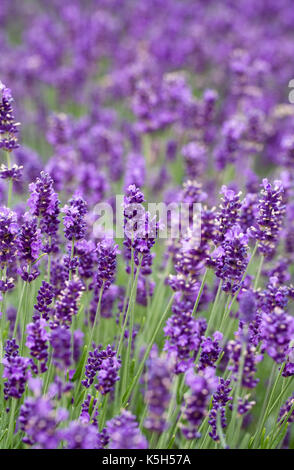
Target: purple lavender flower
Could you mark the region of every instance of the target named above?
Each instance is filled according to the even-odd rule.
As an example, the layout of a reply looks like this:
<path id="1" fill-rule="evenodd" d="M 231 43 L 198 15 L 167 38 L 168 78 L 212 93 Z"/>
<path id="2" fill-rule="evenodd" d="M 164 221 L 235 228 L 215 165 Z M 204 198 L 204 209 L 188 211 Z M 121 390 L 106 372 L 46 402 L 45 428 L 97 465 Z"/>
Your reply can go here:
<path id="1" fill-rule="evenodd" d="M 251 400 L 249 400 L 250 395 L 246 395 L 242 400 L 242 398 L 238 398 L 238 403 L 237 408 L 238 414 L 242 416 L 249 412 L 253 407 L 256 403 L 255 401 Z"/>
<path id="2" fill-rule="evenodd" d="M 86 229 L 86 225 L 84 221 L 84 217 L 87 212 L 87 204 L 81 196 L 76 196 L 69 200 L 69 204 L 64 206 L 63 211 L 65 215 L 63 219 L 65 229 L 64 230 L 65 237 L 70 241 L 75 240 L 80 240 L 85 237 Z"/>
<path id="3" fill-rule="evenodd" d="M 173 305 L 173 314 L 167 321 L 164 332 L 167 339 L 165 343 L 164 350 L 167 351 L 169 356 L 175 358 L 175 373 L 178 374 L 186 371 L 193 364 L 193 360 L 197 355 L 201 342 L 201 338 L 206 329 L 206 321 L 202 319 L 196 319 L 192 317 L 192 310 L 185 311 L 185 307 L 183 302 L 178 302 Z"/>
<path id="4" fill-rule="evenodd" d="M 15 164 L 13 164 L 10 168 L 3 164 L 2 163 L 0 170 L 0 178 L 3 179 L 10 179 L 14 181 L 18 181 L 20 180 L 22 175 L 22 171 L 23 167 Z"/>
<path id="5" fill-rule="evenodd" d="M 66 429 L 62 430 L 60 434 L 62 439 L 66 442 L 65 448 L 70 449 L 98 449 L 98 431 L 96 426 L 89 424 L 81 423 L 77 421 L 72 421 Z"/>
<path id="6" fill-rule="evenodd" d="M 230 395 L 231 389 L 233 388 L 229 387 L 230 383 L 230 379 L 225 380 L 220 377 L 216 392 L 213 394 L 212 401 L 212 407 L 209 413 L 209 420 L 208 422 L 211 427 L 211 430 L 209 434 L 212 439 L 218 442 L 219 440 L 219 436 L 217 433 L 217 423 L 218 415 L 219 413 L 221 426 L 223 429 L 227 426 L 226 413 L 226 407 L 229 402 L 233 399 Z"/>
<path id="7" fill-rule="evenodd" d="M 60 326 L 54 329 L 53 329 L 50 335 L 50 342 L 53 350 L 52 355 L 53 361 L 55 365 L 61 369 L 68 368 L 71 364 L 72 353 L 71 350 L 71 333 L 69 329 Z"/>
<path id="8" fill-rule="evenodd" d="M 85 288 L 81 280 L 74 276 L 74 278 L 65 282 L 65 286 L 64 288 L 58 297 L 55 306 L 53 318 L 53 325 L 56 326 L 56 325 L 63 326 L 69 328 L 72 322 L 72 318 L 78 313 L 79 303 L 82 293 L 85 289 Z"/>
<path id="9" fill-rule="evenodd" d="M 144 449 L 148 448 L 148 444 L 146 439 L 141 433 L 135 416 L 130 413 L 129 411 L 123 410 L 120 415 L 107 422 L 106 428 L 110 439 L 108 449 Z"/>
<path id="10" fill-rule="evenodd" d="M 36 388 L 31 380 L 29 385 L 34 391 L 34 397 L 28 397 L 21 407 L 18 421 L 21 429 L 25 434 L 23 442 L 36 448 L 43 449 L 56 449 L 60 443 L 61 437 L 57 429 L 59 423 L 67 419 L 68 415 L 67 410 L 60 408 L 55 411 L 53 403 L 50 399 L 40 396 L 42 383 L 38 384 Z"/>
<path id="11" fill-rule="evenodd" d="M 49 319 L 50 315 L 52 312 L 52 308 L 49 307 L 51 304 L 53 300 L 54 296 L 54 290 L 53 286 L 49 283 L 43 280 L 41 285 L 38 291 L 37 298 L 37 302 L 34 306 L 36 312 L 34 315 L 33 319 L 36 320 L 41 317 L 47 320 Z"/>
<path id="12" fill-rule="evenodd" d="M 286 313 L 280 308 L 276 307 L 272 313 L 263 313 L 262 316 L 261 330 L 262 344 L 262 350 L 267 352 L 270 357 L 277 363 L 281 363 L 285 361 L 290 344 L 294 337 L 294 318 Z"/>
<path id="13" fill-rule="evenodd" d="M 10 340 L 8 339 L 6 342 L 6 344 L 4 349 L 5 353 L 5 356 L 3 357 L 7 358 L 19 356 L 19 347 L 17 344 L 15 339 L 14 338 Z"/>
<path id="14" fill-rule="evenodd" d="M 240 287 L 242 278 L 248 263 L 248 257 L 247 253 L 248 249 L 248 238 L 241 230 L 239 226 L 233 226 L 226 234 L 224 240 L 220 246 L 212 253 L 211 257 L 208 261 L 208 265 L 212 267 L 215 271 L 216 276 L 223 280 L 223 284 L 222 289 L 227 292 L 231 292 L 235 293 Z"/>
<path id="15" fill-rule="evenodd" d="M 30 375 L 30 373 L 28 369 L 30 364 L 30 359 L 16 355 L 10 355 L 9 357 L 5 357 L 2 362 L 4 366 L 3 378 L 7 380 L 4 383 L 4 399 L 6 400 L 10 397 L 18 399 L 23 395 L 27 381 Z"/>
<path id="16" fill-rule="evenodd" d="M 282 406 L 280 410 L 278 421 L 281 423 L 282 423 L 285 421 L 286 417 L 290 411 L 293 407 L 294 403 L 294 392 L 293 395 L 287 399 L 285 403 Z M 291 423 L 294 422 L 294 409 L 288 418 L 287 421 L 287 422 Z"/>
<path id="17" fill-rule="evenodd" d="M 36 261 L 39 255 L 42 248 L 41 232 L 39 228 L 37 228 L 37 218 L 30 219 L 28 218 L 20 227 L 17 240 L 18 246 L 18 251 L 20 259 L 28 264 L 30 264 L 35 261 Z"/>
<path id="18" fill-rule="evenodd" d="M 223 336 L 220 332 L 216 331 L 213 335 L 213 340 L 209 337 L 202 337 L 201 348 L 201 352 L 199 360 L 199 370 L 203 370 L 207 367 L 215 367 L 215 363 L 219 357 L 220 353 L 222 349 L 219 344 L 222 340 Z"/>
<path id="19" fill-rule="evenodd" d="M 185 381 L 189 388 L 190 389 L 185 398 L 185 404 L 183 410 L 183 415 L 185 423 L 182 427 L 182 431 L 187 440 L 199 438 L 200 434 L 198 428 L 200 424 L 207 412 L 208 403 L 211 395 L 216 389 L 218 384 L 218 380 L 216 376 L 213 368 L 208 367 L 202 372 L 196 375 L 193 369 L 189 369 L 186 374 Z"/>
<path id="20" fill-rule="evenodd" d="M 115 383 L 119 380 L 118 371 L 121 367 L 121 363 L 120 359 L 116 355 L 116 351 L 112 349 L 110 345 L 108 345 L 105 351 L 100 348 L 97 348 L 89 352 L 85 373 L 86 377 L 81 383 L 88 389 L 93 383 L 96 378 L 98 383 L 94 387 L 103 395 L 110 392 L 110 391 L 114 390 Z"/>
<path id="21" fill-rule="evenodd" d="M 248 343 L 244 352 L 245 356 L 241 382 L 242 386 L 250 389 L 255 388 L 260 379 L 255 378 L 256 370 L 256 364 L 260 362 L 263 358 L 262 354 L 257 354 L 256 347 L 249 343 Z M 242 349 L 242 343 L 238 339 L 229 341 L 226 347 L 228 353 L 232 363 L 229 368 L 233 373 L 233 379 L 237 380 L 238 375 L 240 366 L 241 355 Z"/>
<path id="22" fill-rule="evenodd" d="M 96 398 L 95 398 L 90 394 L 88 394 L 82 404 L 81 409 L 80 420 L 84 423 L 89 423 L 94 424 L 96 427 L 98 424 L 97 418 L 99 414 L 98 411 L 97 402 L 98 402 Z"/>
<path id="23" fill-rule="evenodd" d="M 189 179 L 193 179 L 202 176 L 207 166 L 207 149 L 204 145 L 197 142 L 191 142 L 182 148 L 182 155 L 184 156 L 186 168 L 186 174 Z"/>
<path id="24" fill-rule="evenodd" d="M 0 148 L 1 148 L 7 151 L 11 151 L 19 147 L 17 136 L 18 129 L 19 123 L 15 122 L 13 114 L 12 104 L 13 100 L 10 89 L 5 87 L 5 85 L 0 81 Z"/>
<path id="25" fill-rule="evenodd" d="M 0 207 L 0 244 L 1 248 L 0 253 L 0 260 L 1 268 L 3 269 L 5 265 L 12 263 L 15 259 L 17 245 L 16 238 L 18 232 L 17 217 L 16 213 L 5 207 Z"/>
<path id="26" fill-rule="evenodd" d="M 267 179 L 263 179 L 263 188 L 261 192 L 261 198 L 258 205 L 257 228 L 253 227 L 251 231 L 259 243 L 259 251 L 264 255 L 268 257 L 272 255 L 277 245 L 285 213 L 285 207 L 283 198 L 284 190 L 281 182 L 276 180 L 273 184 L 269 183 Z"/>
<path id="27" fill-rule="evenodd" d="M 171 387 L 172 383 L 171 366 L 171 361 L 167 361 L 164 356 L 160 357 L 156 348 L 153 348 L 151 352 L 149 360 L 147 362 L 147 371 L 144 379 L 147 381 L 147 389 L 144 397 L 148 407 L 148 413 L 144 423 L 144 426 L 149 430 L 161 433 L 168 427 L 165 414 L 171 397 Z"/>
<path id="28" fill-rule="evenodd" d="M 57 236 L 58 227 L 60 222 L 58 218 L 60 211 L 58 197 L 53 188 L 53 181 L 49 174 L 42 171 L 34 183 L 30 183 L 29 187 L 31 195 L 28 201 L 28 204 L 31 209 L 32 214 L 41 218 L 40 225 L 41 232 L 47 234 L 51 239 L 46 246 L 47 252 L 51 252 L 54 246 L 54 242 Z"/>
<path id="29" fill-rule="evenodd" d="M 222 196 L 222 202 L 220 206 L 220 211 L 216 215 L 217 236 L 214 241 L 216 244 L 220 244 L 225 240 L 225 236 L 228 231 L 234 226 L 238 224 L 240 219 L 240 207 L 241 209 L 240 195 L 241 193 L 236 194 L 233 190 L 229 189 L 225 186 L 222 186 L 221 192 Z"/>
<path id="30" fill-rule="evenodd" d="M 32 358 L 36 359 L 37 363 L 32 365 L 32 370 L 37 374 L 40 370 L 41 374 L 47 371 L 48 347 L 48 343 L 49 335 L 46 330 L 47 322 L 42 318 L 32 323 L 29 323 L 26 328 L 27 330 L 27 338 L 26 345 L 30 350 L 30 354 Z"/>
<path id="31" fill-rule="evenodd" d="M 97 265 L 98 263 L 97 271 L 95 276 L 95 280 L 99 288 L 103 287 L 103 291 L 107 290 L 110 286 L 114 279 L 116 267 L 116 256 L 118 252 L 118 245 L 114 244 L 113 239 L 104 239 L 98 244 L 96 249 L 97 257 Z"/>

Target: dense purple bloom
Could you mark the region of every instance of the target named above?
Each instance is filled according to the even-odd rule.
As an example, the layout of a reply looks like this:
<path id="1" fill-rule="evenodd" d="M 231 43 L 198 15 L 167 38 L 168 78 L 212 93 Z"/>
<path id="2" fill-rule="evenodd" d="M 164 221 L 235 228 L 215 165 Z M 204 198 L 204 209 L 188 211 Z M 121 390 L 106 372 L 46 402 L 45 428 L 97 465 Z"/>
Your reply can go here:
<path id="1" fill-rule="evenodd" d="M 0 148 L 1 148 L 7 151 L 10 151 L 19 147 L 17 136 L 18 128 L 19 123 L 15 122 L 12 106 L 13 99 L 11 94 L 11 90 L 5 87 L 5 85 L 0 81 Z"/>
<path id="2" fill-rule="evenodd" d="M 243 398 L 238 398 L 238 403 L 237 408 L 238 414 L 242 416 L 249 412 L 256 403 L 255 401 L 251 400 L 249 400 L 249 395 L 247 395 L 242 399 Z"/>
<path id="3" fill-rule="evenodd" d="M 168 362 L 164 356 L 159 356 L 157 351 L 154 347 L 151 352 L 149 360 L 147 362 L 147 371 L 145 377 L 147 384 L 147 389 L 144 398 L 148 406 L 148 413 L 144 423 L 144 425 L 147 429 L 161 433 L 168 427 L 165 414 L 168 407 L 171 396 L 172 375 L 171 362 Z"/>
<path id="4" fill-rule="evenodd" d="M 97 285 L 100 289 L 103 286 L 104 291 L 109 288 L 114 279 L 116 267 L 116 256 L 118 252 L 118 245 L 114 244 L 113 239 L 104 239 L 98 244 L 96 249 L 97 257 L 97 264 L 98 264 L 96 273 L 95 278 Z"/>
<path id="5" fill-rule="evenodd" d="M 87 204 L 81 196 L 76 196 L 69 200 L 69 204 L 64 206 L 63 211 L 65 215 L 63 219 L 65 229 L 64 230 L 65 237 L 69 240 L 80 240 L 85 237 L 86 229 L 86 225 L 84 221 L 84 217 L 87 212 Z"/>
<path id="6" fill-rule="evenodd" d="M 290 343 L 294 338 L 294 318 L 286 313 L 280 308 L 276 307 L 272 313 L 263 313 L 261 326 L 262 350 L 267 352 L 267 353 L 275 362 L 280 363 L 285 362 Z"/>
<path id="7" fill-rule="evenodd" d="M 183 411 L 185 423 L 182 427 L 182 432 L 187 439 L 192 439 L 199 438 L 200 436 L 198 428 L 203 419 L 207 413 L 207 408 L 210 397 L 217 387 L 218 381 L 213 368 L 208 367 L 204 371 L 196 375 L 193 369 L 189 369 L 186 374 L 186 383 L 189 387 L 189 391 L 186 396 L 184 409 Z"/>
<path id="8" fill-rule="evenodd" d="M 219 344 L 222 340 L 223 336 L 218 330 L 213 335 L 213 339 L 209 338 L 202 337 L 201 348 L 201 352 L 199 360 L 199 370 L 203 370 L 207 367 L 215 367 L 215 363 L 219 357 L 220 353 L 222 349 Z"/>
<path id="9" fill-rule="evenodd" d="M 17 244 L 16 237 L 18 232 L 17 217 L 16 213 L 5 207 L 0 207 L 0 244 L 1 248 L 0 253 L 0 260 L 2 270 L 5 264 L 10 263 L 14 261 L 16 252 Z"/>
<path id="10" fill-rule="evenodd" d="M 148 448 L 148 444 L 146 439 L 141 433 L 135 416 L 129 411 L 123 410 L 121 414 L 107 422 L 106 428 L 110 439 L 108 449 L 144 449 Z"/>
<path id="11" fill-rule="evenodd" d="M 37 225 L 37 221 L 36 217 L 31 219 L 27 219 L 20 227 L 17 240 L 18 246 L 18 251 L 20 259 L 24 261 L 29 264 L 36 260 L 38 257 L 42 248 L 41 232 Z"/>
<path id="12" fill-rule="evenodd" d="M 97 403 L 97 399 L 91 396 L 93 395 L 89 394 L 88 394 L 81 406 L 81 410 L 80 419 L 82 422 L 94 424 L 96 427 L 98 424 L 97 418 L 99 414 L 98 411 Z"/>
<path id="13" fill-rule="evenodd" d="M 42 318 L 27 325 L 27 337 L 26 346 L 30 349 L 30 353 L 31 357 L 37 360 L 37 364 L 33 364 L 32 366 L 33 372 L 38 373 L 39 369 L 42 374 L 47 371 L 48 347 L 48 343 L 49 335 L 46 330 L 47 322 Z"/>
<path id="14" fill-rule="evenodd" d="M 61 326 L 56 327 L 58 328 L 53 329 L 50 335 L 50 342 L 53 350 L 52 355 L 53 361 L 56 366 L 62 369 L 67 368 L 71 365 L 72 352 L 71 351 L 71 334 L 70 330 Z"/>
<path id="15" fill-rule="evenodd" d="M 14 338 L 10 340 L 8 339 L 6 342 L 6 344 L 4 349 L 5 353 L 4 357 L 6 358 L 19 356 L 19 347 L 17 344 L 15 339 Z"/>
<path id="16" fill-rule="evenodd" d="M 241 382 L 242 386 L 248 388 L 255 388 L 260 379 L 255 378 L 256 370 L 256 364 L 260 362 L 263 358 L 262 354 L 257 354 L 256 347 L 249 343 L 248 343 L 243 351 L 245 356 Z M 236 380 L 239 372 L 242 349 L 242 345 L 241 341 L 237 340 L 232 340 L 228 342 L 226 348 L 232 363 L 229 368 L 233 373 L 233 379 Z"/>
<path id="17" fill-rule="evenodd" d="M 49 283 L 43 280 L 37 294 L 37 302 L 34 306 L 34 307 L 36 311 L 34 315 L 34 319 L 38 319 L 40 317 L 45 318 L 43 319 L 48 320 L 53 310 L 49 307 L 51 304 L 53 300 L 54 296 L 54 290 L 53 286 Z"/>
<path id="18" fill-rule="evenodd" d="M 212 407 L 209 413 L 209 420 L 208 422 L 212 429 L 209 434 L 212 439 L 219 442 L 219 437 L 217 433 L 217 420 L 219 415 L 221 427 L 224 429 L 227 425 L 226 414 L 226 407 L 228 403 L 232 401 L 233 397 L 229 395 L 232 390 L 230 386 L 230 379 L 225 380 L 220 377 L 216 392 L 213 394 L 212 401 Z"/>
<path id="19" fill-rule="evenodd" d="M 282 406 L 280 410 L 278 421 L 282 423 L 285 421 L 287 415 L 290 413 L 291 414 L 290 415 L 287 420 L 287 422 L 291 423 L 294 422 L 294 411 L 293 407 L 294 403 L 294 393 L 292 396 L 288 398 L 284 404 Z M 289 412 L 291 411 L 289 410 L 293 409 L 292 413 Z"/>
<path id="20" fill-rule="evenodd" d="M 43 217 L 46 215 L 54 215 L 56 212 L 56 203 L 58 203 L 58 197 L 53 188 L 53 181 L 49 174 L 42 171 L 34 183 L 29 184 L 29 189 L 31 194 L 28 203 L 29 206 L 33 215 Z"/>
<path id="21" fill-rule="evenodd" d="M 65 448 L 70 449 L 94 449 L 98 448 L 98 430 L 96 426 L 89 424 L 81 423 L 77 421 L 74 421 L 70 423 L 68 428 L 62 430 L 60 434 L 62 438 L 62 440 L 66 441 Z"/>
<path id="22" fill-rule="evenodd" d="M 28 369 L 30 364 L 30 359 L 16 355 L 10 355 L 9 357 L 5 357 L 2 362 L 4 366 L 3 378 L 7 380 L 4 383 L 4 397 L 6 401 L 9 397 L 16 398 L 21 398 L 25 390 L 25 387 L 30 374 Z"/>
<path id="23" fill-rule="evenodd" d="M 112 349 L 110 345 L 108 345 L 105 351 L 100 348 L 97 348 L 89 352 L 85 373 L 86 377 L 81 383 L 87 388 L 89 388 L 97 378 L 97 384 L 95 384 L 95 388 L 102 394 L 104 395 L 108 393 L 114 389 L 115 383 L 119 380 L 118 371 L 121 367 L 121 363 L 120 359 L 116 355 L 116 351 Z"/>
<path id="24" fill-rule="evenodd" d="M 61 408 L 55 410 L 53 403 L 50 399 L 40 396 L 41 388 L 42 383 L 34 385 L 31 380 L 29 385 L 33 390 L 35 396 L 26 398 L 25 402 L 21 407 L 18 421 L 21 429 L 25 434 L 23 442 L 32 446 L 35 448 L 48 449 L 56 449 L 60 443 L 61 437 L 57 429 L 58 424 L 68 418 L 68 414 L 67 411 Z M 35 379 L 39 382 L 39 379 Z"/>
<path id="25" fill-rule="evenodd" d="M 53 319 L 53 326 L 57 325 L 62 326 L 69 328 L 72 322 L 72 318 L 78 313 L 79 303 L 82 293 L 85 289 L 85 288 L 81 280 L 76 277 L 72 279 L 65 282 L 65 286 L 59 295 L 56 302 L 54 310 Z"/>
<path id="26" fill-rule="evenodd" d="M 257 227 L 252 227 L 252 232 L 259 243 L 259 250 L 263 255 L 270 256 L 274 251 L 278 242 L 279 237 L 282 226 L 285 213 L 285 208 L 283 196 L 284 196 L 284 190 L 281 181 L 275 181 L 273 184 L 269 183 L 267 179 L 263 179 L 263 188 L 261 191 L 261 197 L 258 206 Z"/>
<path id="27" fill-rule="evenodd" d="M 173 310 L 173 314 L 167 321 L 164 332 L 167 339 L 165 343 L 164 350 L 168 352 L 168 355 L 174 358 L 175 362 L 175 373 L 179 374 L 186 371 L 192 364 L 194 359 L 198 353 L 201 342 L 201 338 L 206 329 L 206 321 L 202 319 L 195 319 L 192 315 L 192 310 L 185 311 L 184 302 L 174 303 Z"/>
<path id="28" fill-rule="evenodd" d="M 203 174 L 206 168 L 207 164 L 207 150 L 204 145 L 197 142 L 191 142 L 183 147 L 181 152 L 184 157 L 185 161 L 186 169 L 187 178 L 192 179 L 197 178 Z"/>
<path id="29" fill-rule="evenodd" d="M 223 280 L 222 290 L 235 293 L 241 285 L 242 278 L 248 263 L 248 257 L 247 253 L 248 249 L 248 238 L 241 230 L 239 226 L 234 226 L 227 232 L 221 245 L 214 250 L 208 263 L 215 271 L 216 276 Z"/>
<path id="30" fill-rule="evenodd" d="M 12 179 L 13 181 L 17 181 L 20 179 L 21 179 L 23 167 L 15 164 L 13 164 L 10 168 L 3 164 L 2 163 L 0 170 L 0 178 L 3 179 Z"/>
<path id="31" fill-rule="evenodd" d="M 220 206 L 220 209 L 216 216 L 217 235 L 214 240 L 216 244 L 219 244 L 225 240 L 225 236 L 229 229 L 238 224 L 240 220 L 240 207 L 241 209 L 240 195 L 241 193 L 236 194 L 233 190 L 229 189 L 225 186 L 222 186 L 221 192 L 222 196 L 222 202 Z"/>

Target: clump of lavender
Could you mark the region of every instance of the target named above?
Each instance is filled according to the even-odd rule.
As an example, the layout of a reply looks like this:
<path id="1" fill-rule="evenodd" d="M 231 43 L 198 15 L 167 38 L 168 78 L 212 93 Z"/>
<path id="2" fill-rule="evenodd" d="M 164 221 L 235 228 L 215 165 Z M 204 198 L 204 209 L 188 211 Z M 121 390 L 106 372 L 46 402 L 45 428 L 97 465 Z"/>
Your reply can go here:
<path id="1" fill-rule="evenodd" d="M 65 429 L 60 432 L 60 436 L 66 443 L 64 448 L 71 449 L 97 449 L 99 441 L 98 442 L 99 434 L 96 426 L 89 424 L 81 423 L 78 421 L 74 421 L 69 424 L 68 428 Z"/>
<path id="2" fill-rule="evenodd" d="M 225 236 L 229 229 L 238 224 L 240 220 L 240 210 L 241 206 L 240 197 L 241 193 L 236 194 L 233 190 L 229 189 L 224 185 L 221 190 L 222 197 L 222 201 L 219 212 L 216 215 L 216 223 L 217 233 L 214 241 L 217 246 L 225 240 Z"/>
<path id="3" fill-rule="evenodd" d="M 168 426 L 165 415 L 171 396 L 172 375 L 171 367 L 172 363 L 167 361 L 166 357 L 160 357 L 155 347 L 151 353 L 148 361 L 147 362 L 147 371 L 145 375 L 145 379 L 147 383 L 147 389 L 145 393 L 144 398 L 148 407 L 148 413 L 144 423 L 144 426 L 148 429 L 160 433 L 164 432 Z"/>
<path id="4" fill-rule="evenodd" d="M 212 407 L 209 413 L 209 420 L 208 422 L 211 427 L 211 430 L 209 434 L 212 439 L 218 442 L 219 440 L 219 436 L 217 432 L 217 424 L 218 416 L 219 414 L 220 424 L 223 430 L 227 426 L 226 411 L 226 407 L 233 399 L 230 393 L 233 390 L 230 386 L 230 379 L 225 380 L 220 377 L 216 392 L 213 394 L 212 401 Z"/>
<path id="5" fill-rule="evenodd" d="M 257 370 L 255 365 L 263 359 L 262 355 L 257 353 L 257 349 L 253 344 L 247 343 L 244 352 L 245 359 L 244 360 L 244 364 L 242 372 L 241 384 L 242 386 L 250 389 L 255 388 L 259 380 L 255 375 Z M 227 350 L 232 363 L 229 367 L 233 374 L 233 379 L 237 381 L 238 373 L 239 373 L 242 350 L 242 343 L 239 339 L 229 341 L 226 347 Z"/>
<path id="6" fill-rule="evenodd" d="M 63 326 L 59 326 L 53 329 L 50 334 L 50 343 L 52 347 L 52 356 L 53 362 L 57 368 L 63 369 L 70 367 L 72 358 L 71 343 L 71 333 L 69 329 Z"/>
<path id="7" fill-rule="evenodd" d="M 33 215 L 40 218 L 40 226 L 41 232 L 46 234 L 51 238 L 51 242 L 48 243 L 46 248 L 47 252 L 52 250 L 52 238 L 55 239 L 57 235 L 58 228 L 60 223 L 58 218 L 60 211 L 58 197 L 53 188 L 53 181 L 49 174 L 42 171 L 36 181 L 28 186 L 31 194 L 28 203 L 29 206 Z"/>
<path id="8" fill-rule="evenodd" d="M 34 306 L 34 307 L 36 311 L 34 315 L 33 319 L 36 320 L 40 317 L 46 319 L 44 320 L 48 320 L 53 311 L 53 309 L 49 307 L 52 303 L 54 296 L 54 290 L 53 286 L 49 283 L 43 280 L 41 285 L 38 291 L 37 298 L 37 302 Z"/>
<path id="9" fill-rule="evenodd" d="M 96 390 L 100 392 L 103 396 L 114 389 L 115 383 L 120 379 L 118 372 L 121 366 L 121 362 L 119 358 L 117 358 L 116 351 L 112 349 L 109 344 L 106 349 L 97 348 L 90 352 L 88 358 L 85 370 L 86 379 L 82 380 L 82 384 L 88 389 L 94 382 L 97 378 L 97 382 L 95 385 Z"/>
<path id="10" fill-rule="evenodd" d="M 294 422 L 294 408 L 291 414 L 290 411 L 293 407 L 294 403 L 294 393 L 292 396 L 288 398 L 284 404 L 282 406 L 279 413 L 278 421 L 282 423 L 284 422 L 288 414 L 290 413 L 290 415 L 287 420 L 287 422 L 291 423 Z"/>
<path id="11" fill-rule="evenodd" d="M 15 259 L 16 255 L 17 245 L 17 235 L 19 228 L 17 222 L 17 217 L 16 213 L 5 207 L 0 207 L 0 264 L 2 269 L 9 264 L 13 263 Z"/>
<path id="12" fill-rule="evenodd" d="M 215 363 L 219 357 L 222 349 L 219 343 L 223 340 L 223 334 L 217 331 L 213 334 L 213 340 L 209 337 L 202 337 L 201 347 L 201 351 L 199 359 L 199 363 L 198 366 L 199 370 L 203 370 L 207 367 L 215 367 Z"/>
<path id="13" fill-rule="evenodd" d="M 118 245 L 114 244 L 113 239 L 105 239 L 98 244 L 96 249 L 97 259 L 97 270 L 95 276 L 95 280 L 98 288 L 101 288 L 103 285 L 103 290 L 106 291 L 110 286 L 114 279 L 116 267 L 116 258 L 118 251 Z"/>
<path id="14" fill-rule="evenodd" d="M 21 407 L 18 421 L 20 428 L 25 434 L 23 438 L 23 442 L 39 449 L 56 449 L 60 442 L 61 436 L 57 429 L 59 423 L 67 419 L 69 413 L 64 409 L 60 408 L 56 410 L 53 403 L 49 398 L 40 396 L 42 386 L 42 382 L 38 379 L 34 379 L 37 383 L 30 381 L 29 386 L 33 389 L 35 397 L 27 397 L 24 403 Z"/>
<path id="15" fill-rule="evenodd" d="M 37 361 L 37 364 L 33 363 L 32 366 L 32 370 L 37 374 L 38 372 L 43 373 L 47 371 L 48 349 L 48 345 L 49 335 L 46 329 L 47 323 L 43 318 L 41 318 L 27 325 L 27 337 L 26 346 L 30 349 L 30 353 L 31 357 Z"/>
<path id="16" fill-rule="evenodd" d="M 69 328 L 72 322 L 73 317 L 78 313 L 79 303 L 82 293 L 85 289 L 85 288 L 81 280 L 76 277 L 72 279 L 65 282 L 65 287 L 60 294 L 57 299 L 54 310 L 53 321 L 53 325 L 56 326 L 56 325 L 63 326 Z"/>
<path id="17" fill-rule="evenodd" d="M 206 329 L 206 321 L 203 319 L 195 319 L 192 315 L 192 310 L 185 310 L 185 306 L 184 302 L 180 302 L 173 305 L 173 314 L 167 321 L 164 331 L 165 335 L 167 338 L 165 343 L 164 350 L 168 352 L 168 356 L 174 358 L 175 362 L 175 373 L 178 374 L 185 372 L 192 366 L 193 362 L 197 355 L 201 343 L 201 339 Z"/>
<path id="18" fill-rule="evenodd" d="M 63 211 L 65 215 L 63 218 L 64 228 L 64 234 L 66 238 L 71 241 L 74 240 L 80 240 L 84 238 L 86 233 L 86 224 L 84 218 L 87 212 L 87 204 L 81 196 L 75 196 L 69 200 L 68 204 L 64 206 Z"/>
<path id="19" fill-rule="evenodd" d="M 183 416 L 185 423 L 182 427 L 182 431 L 185 437 L 190 440 L 191 439 L 199 438 L 201 436 L 198 430 L 200 424 L 207 413 L 207 407 L 211 394 L 217 389 L 218 381 L 213 368 L 208 367 L 204 371 L 196 375 L 192 368 L 187 371 L 185 379 L 189 389 L 186 396 L 185 403 L 183 407 Z"/>
<path id="20" fill-rule="evenodd" d="M 262 350 L 267 352 L 268 354 L 275 362 L 280 363 L 285 362 L 290 343 L 294 336 L 294 318 L 286 313 L 280 308 L 276 307 L 273 312 L 269 314 L 265 313 L 262 316 L 261 330 L 262 346 Z"/>
<path id="21" fill-rule="evenodd" d="M 220 246 L 215 249 L 208 261 L 208 265 L 212 267 L 215 271 L 216 276 L 223 280 L 222 290 L 234 293 L 241 287 L 241 280 L 248 264 L 248 237 L 243 233 L 238 225 L 237 225 L 228 230 Z"/>
<path id="22" fill-rule="evenodd" d="M 7 400 L 11 397 L 17 399 L 21 398 L 25 390 L 26 384 L 30 376 L 29 365 L 30 367 L 30 359 L 28 358 L 17 355 L 11 355 L 8 357 L 4 357 L 2 362 L 4 366 L 3 378 L 6 379 L 4 383 L 4 399 Z"/>
<path id="23" fill-rule="evenodd" d="M 17 136 L 19 123 L 16 122 L 14 117 L 13 112 L 12 106 L 13 98 L 11 94 L 11 90 L 5 86 L 1 81 L 0 84 L 0 148 L 10 152 L 11 151 L 19 147 L 18 140 Z"/>
<path id="24" fill-rule="evenodd" d="M 284 194 L 284 189 L 281 181 L 275 181 L 272 185 L 267 179 L 263 179 L 261 194 L 258 206 L 257 227 L 253 227 L 251 231 L 258 242 L 259 251 L 265 256 L 268 257 L 272 256 L 276 248 L 279 238 L 285 213 Z"/>
<path id="25" fill-rule="evenodd" d="M 108 447 L 110 449 L 144 449 L 148 448 L 148 444 L 146 439 L 141 433 L 135 416 L 129 411 L 123 410 L 121 414 L 107 422 L 106 428 L 110 439 Z"/>

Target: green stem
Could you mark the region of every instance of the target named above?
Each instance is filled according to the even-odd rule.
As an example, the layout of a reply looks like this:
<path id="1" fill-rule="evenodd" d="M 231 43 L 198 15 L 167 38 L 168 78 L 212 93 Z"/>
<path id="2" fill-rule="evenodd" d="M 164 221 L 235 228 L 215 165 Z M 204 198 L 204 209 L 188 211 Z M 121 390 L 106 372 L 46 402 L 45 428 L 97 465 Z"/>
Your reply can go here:
<path id="1" fill-rule="evenodd" d="M 195 316 L 200 300 L 205 283 L 208 275 L 208 268 L 206 268 L 201 284 L 193 309 L 192 314 L 192 316 Z"/>
<path id="2" fill-rule="evenodd" d="M 137 372 L 135 376 L 132 380 L 128 389 L 124 397 L 123 398 L 123 402 L 122 406 L 125 407 L 127 404 L 130 396 L 140 377 L 142 373 L 146 361 L 150 353 L 152 347 L 156 339 L 158 333 L 161 329 L 166 320 L 175 295 L 176 294 L 173 294 L 169 301 L 163 314 L 153 334 L 150 342 L 141 361 L 140 365 Z"/>

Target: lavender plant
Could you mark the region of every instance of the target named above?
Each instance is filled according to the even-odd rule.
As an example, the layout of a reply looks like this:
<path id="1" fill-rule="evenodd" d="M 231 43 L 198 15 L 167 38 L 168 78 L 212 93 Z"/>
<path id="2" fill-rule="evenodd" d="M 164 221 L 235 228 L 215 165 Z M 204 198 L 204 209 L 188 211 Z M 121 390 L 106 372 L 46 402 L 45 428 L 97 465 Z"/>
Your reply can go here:
<path id="1" fill-rule="evenodd" d="M 251 0 L 205 2 L 198 0 L 99 1 L 64 0 L 24 2 L 1 0 L 0 11 L 0 449 L 294 449 L 294 314 L 293 306 L 294 222 L 294 107 L 287 99 L 287 85 L 291 78 L 294 41 L 292 4 L 290 0 L 258 2 Z M 167 209 L 165 220 L 151 209 L 149 203 L 164 203 Z M 194 214 L 195 205 L 201 205 L 201 213 Z"/>

